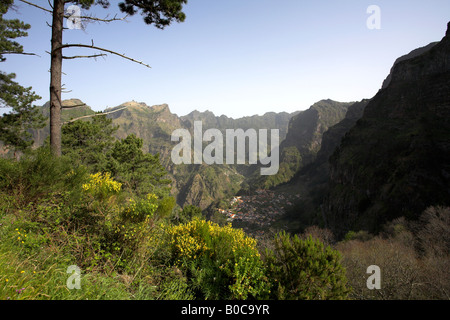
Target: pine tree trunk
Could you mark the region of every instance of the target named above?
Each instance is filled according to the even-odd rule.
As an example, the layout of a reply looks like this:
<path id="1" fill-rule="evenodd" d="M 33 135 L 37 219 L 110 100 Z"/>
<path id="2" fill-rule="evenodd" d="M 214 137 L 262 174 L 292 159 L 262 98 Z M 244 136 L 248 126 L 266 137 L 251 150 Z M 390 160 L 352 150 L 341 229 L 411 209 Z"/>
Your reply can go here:
<path id="1" fill-rule="evenodd" d="M 63 25 L 64 19 L 64 0 L 54 0 L 53 7 L 51 49 L 50 88 L 50 143 L 51 149 L 55 156 L 61 156 L 61 88 L 62 66 L 62 49 L 60 48 L 62 44 Z"/>

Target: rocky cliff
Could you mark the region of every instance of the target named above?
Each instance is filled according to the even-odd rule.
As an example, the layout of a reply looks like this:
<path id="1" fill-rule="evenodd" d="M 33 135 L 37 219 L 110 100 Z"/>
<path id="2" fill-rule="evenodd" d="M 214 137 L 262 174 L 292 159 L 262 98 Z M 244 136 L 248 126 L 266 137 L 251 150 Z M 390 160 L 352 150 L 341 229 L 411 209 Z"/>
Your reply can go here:
<path id="1" fill-rule="evenodd" d="M 330 160 L 330 191 L 323 207 L 328 224 L 339 236 L 350 230 L 364 229 L 376 233 L 382 224 L 399 216 L 414 219 L 429 205 L 450 205 L 450 22 L 448 31 L 443 39 L 420 54 L 397 62 L 394 66 L 386 84 L 367 105 L 361 118 L 342 140 L 339 148 L 335 151 Z"/>

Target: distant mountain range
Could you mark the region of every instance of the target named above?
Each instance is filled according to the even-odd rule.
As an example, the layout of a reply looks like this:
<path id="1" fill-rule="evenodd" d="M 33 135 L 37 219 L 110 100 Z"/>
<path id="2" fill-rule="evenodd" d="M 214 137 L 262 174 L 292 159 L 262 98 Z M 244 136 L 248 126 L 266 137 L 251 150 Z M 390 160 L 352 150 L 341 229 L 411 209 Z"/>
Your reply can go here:
<path id="1" fill-rule="evenodd" d="M 242 189 L 252 189 L 247 186 L 252 185 L 253 189 L 272 187 L 289 180 L 301 166 L 311 161 L 319 149 L 323 132 L 343 118 L 347 109 L 352 103 L 342 103 L 329 100 L 323 100 L 311 106 L 308 110 L 291 113 L 282 112 L 278 113 L 270 112 L 261 116 L 257 115 L 235 119 L 224 116 L 216 116 L 210 111 L 201 112 L 194 111 L 184 116 L 179 116 L 170 112 L 168 104 L 149 106 L 144 103 L 131 101 L 103 111 L 119 128 L 115 135 L 119 140 L 133 133 L 144 140 L 145 152 L 159 153 L 162 164 L 166 167 L 173 181 L 172 189 L 179 205 L 193 204 L 205 209 L 216 200 L 234 195 Z M 280 146 L 281 162 L 279 175 L 261 178 L 257 166 L 243 165 L 173 165 L 170 156 L 175 143 L 171 142 L 171 135 L 174 130 L 182 128 L 192 132 L 194 121 L 202 121 L 204 131 L 211 128 L 219 129 L 224 134 L 226 129 L 269 129 L 279 129 L 281 145 Z M 71 99 L 63 101 L 63 122 L 73 121 L 77 119 L 85 120 L 96 113 L 79 99 Z M 36 145 L 41 145 L 48 134 L 48 126 L 33 133 Z M 48 103 L 42 107 L 44 115 L 48 115 Z"/>
<path id="2" fill-rule="evenodd" d="M 131 134 L 143 139 L 145 151 L 155 154 L 159 153 L 162 164 L 166 167 L 173 181 L 172 190 L 180 206 L 187 204 L 193 204 L 205 209 L 213 202 L 224 197 L 232 196 L 240 190 L 241 184 L 245 179 L 244 175 L 249 166 L 225 165 L 208 166 L 204 165 L 174 165 L 171 160 L 171 151 L 175 145 L 171 140 L 171 135 L 174 130 L 182 128 L 192 132 L 194 121 L 202 121 L 204 130 L 215 128 L 223 132 L 227 129 L 280 129 L 280 139 L 284 139 L 287 133 L 289 120 L 299 112 L 289 113 L 284 112 L 278 113 L 271 112 L 261 116 L 257 115 L 236 119 L 229 118 L 225 116 L 216 116 L 210 111 L 202 112 L 194 111 L 187 115 L 181 117 L 171 112 L 167 104 L 149 106 L 144 103 L 130 101 L 113 108 L 106 109 L 102 112 L 113 120 L 113 124 L 120 126 L 115 135 L 119 140 Z M 86 120 L 95 113 L 91 108 L 78 99 L 63 100 L 63 122 L 73 121 L 77 119 Z M 48 126 L 42 129 L 34 131 L 33 135 L 36 145 L 42 145 L 49 133 Z M 48 103 L 42 107 L 43 115 L 49 115 Z"/>

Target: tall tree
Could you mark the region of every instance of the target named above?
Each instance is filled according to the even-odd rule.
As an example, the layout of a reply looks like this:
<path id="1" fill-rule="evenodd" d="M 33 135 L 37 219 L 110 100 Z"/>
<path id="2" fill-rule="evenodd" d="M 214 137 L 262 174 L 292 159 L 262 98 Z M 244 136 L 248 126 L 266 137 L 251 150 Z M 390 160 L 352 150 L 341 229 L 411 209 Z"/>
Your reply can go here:
<path id="1" fill-rule="evenodd" d="M 23 87 L 14 80 L 16 76 L 14 73 L 8 74 L 0 71 L 0 108 L 11 108 L 11 112 L 3 115 L 0 119 L 0 140 L 8 146 L 18 150 L 23 151 L 27 148 L 32 145 L 31 134 L 26 131 L 31 128 L 40 128 L 44 126 L 44 118 L 35 105 L 33 107 L 33 102 L 41 98 L 33 92 L 31 87 L 27 88 Z M 13 4 L 13 0 L 0 0 L 0 62 L 4 62 L 7 59 L 3 55 L 12 54 L 31 54 L 23 52 L 23 47 L 15 40 L 20 37 L 24 37 L 28 35 L 26 31 L 31 26 L 17 19 L 4 19 L 3 15 L 10 9 Z"/>
<path id="2" fill-rule="evenodd" d="M 106 19 L 102 19 L 91 17 L 71 14 L 69 15 L 65 14 L 65 4 L 79 5 L 85 10 L 90 9 L 92 5 L 99 5 L 106 9 L 110 6 L 109 0 L 80 0 L 76 1 L 60 0 L 54 0 L 52 9 L 47 9 L 28 1 L 19 0 L 23 2 L 51 13 L 52 17 L 51 58 L 51 66 L 50 71 L 51 75 L 50 88 L 50 142 L 53 153 L 57 156 L 61 156 L 61 111 L 62 105 L 61 94 L 62 88 L 61 84 L 62 66 L 63 59 L 67 59 L 93 57 L 98 57 L 99 54 L 87 56 L 77 56 L 69 57 L 63 56 L 62 51 L 64 48 L 79 47 L 94 49 L 109 53 L 114 54 L 149 67 L 148 65 L 111 50 L 94 46 L 94 44 L 63 44 L 63 31 L 64 19 L 70 19 L 71 23 L 79 23 L 83 21 L 97 21 L 110 22 L 116 20 L 124 20 L 119 18 Z M 145 23 L 163 29 L 174 21 L 182 23 L 185 19 L 185 15 L 182 11 L 183 5 L 187 3 L 187 0 L 126 0 L 118 3 L 120 10 L 128 15 L 133 15 L 139 12 L 143 15 Z"/>

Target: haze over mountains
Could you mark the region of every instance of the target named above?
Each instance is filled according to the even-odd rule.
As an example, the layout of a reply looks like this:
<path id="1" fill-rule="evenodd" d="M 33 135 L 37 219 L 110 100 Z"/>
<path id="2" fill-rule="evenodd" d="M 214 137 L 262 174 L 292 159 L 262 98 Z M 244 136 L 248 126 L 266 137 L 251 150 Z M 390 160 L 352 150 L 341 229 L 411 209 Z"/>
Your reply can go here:
<path id="1" fill-rule="evenodd" d="M 302 198 L 297 218 L 307 210 L 308 216 L 303 218 L 318 221 L 330 227 L 339 235 L 354 229 L 365 229 L 376 232 L 381 224 L 400 216 L 414 218 L 427 207 L 433 205 L 449 205 L 450 191 L 450 23 L 449 30 L 440 43 L 433 43 L 413 51 L 398 59 L 375 97 L 355 102 L 339 102 L 327 99 L 319 101 L 306 110 L 292 113 L 274 112 L 237 119 L 215 115 L 211 112 L 194 111 L 184 116 L 173 114 L 167 104 L 151 106 L 133 101 L 103 111 L 119 126 L 116 137 L 121 139 L 132 133 L 144 140 L 145 152 L 158 153 L 172 180 L 172 191 L 179 205 L 193 204 L 205 209 L 218 200 L 242 193 L 250 193 L 259 188 L 280 190 L 301 194 Z M 216 128 L 223 132 L 227 129 L 280 129 L 280 168 L 277 175 L 264 177 L 258 174 L 258 165 L 174 165 L 169 156 L 176 143 L 170 141 L 173 130 L 183 128 L 192 131 L 194 121 L 202 121 L 203 129 Z M 94 115 L 94 111 L 77 99 L 64 101 L 64 105 L 77 107 L 63 110 L 63 120 L 67 122 L 88 115 Z M 42 145 L 49 128 L 33 132 L 36 144 Z M 49 111 L 46 104 L 43 108 L 44 114 Z"/>

